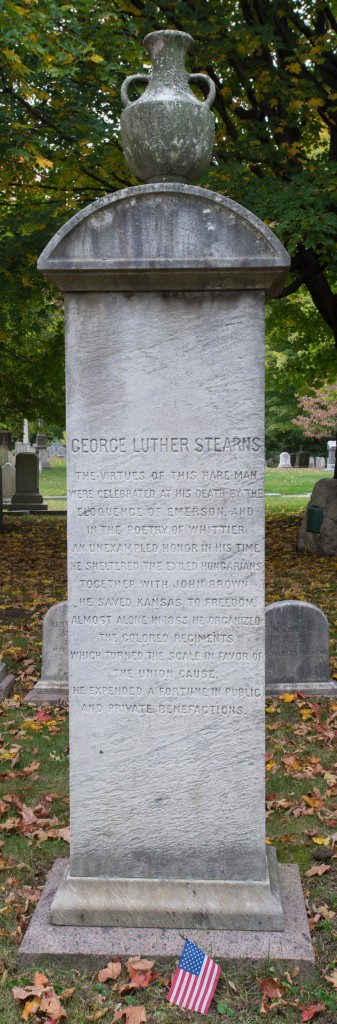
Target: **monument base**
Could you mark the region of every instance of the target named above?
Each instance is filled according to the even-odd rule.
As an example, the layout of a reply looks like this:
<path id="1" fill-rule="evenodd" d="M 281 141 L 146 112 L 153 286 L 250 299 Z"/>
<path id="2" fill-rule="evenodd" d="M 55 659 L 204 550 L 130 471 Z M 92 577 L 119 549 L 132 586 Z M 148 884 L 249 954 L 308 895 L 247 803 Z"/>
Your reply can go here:
<path id="1" fill-rule="evenodd" d="M 150 928 L 190 928 L 281 931 L 283 927 L 283 913 L 280 892 L 278 867 L 275 849 L 267 847 L 267 881 L 230 881 L 187 879 L 165 879 L 86 877 L 71 877 L 68 868 L 55 894 L 51 909 L 51 922 L 56 925 L 72 925 Z"/>
<path id="2" fill-rule="evenodd" d="M 73 926 L 56 926 L 50 923 L 50 910 L 55 891 L 62 880 L 67 862 L 60 858 L 53 866 L 30 924 L 19 949 L 19 970 L 24 972 L 33 966 L 55 961 L 66 970 L 74 966 L 80 969 L 95 970 L 105 965 L 111 957 L 147 956 L 166 961 L 170 957 L 175 958 L 180 955 L 183 943 L 181 935 L 177 929 L 139 929 L 135 926 L 128 928 Z M 298 966 L 304 975 L 314 972 L 315 964 L 299 873 L 297 865 L 281 865 L 279 869 L 284 921 L 284 931 L 263 931 L 197 930 L 189 931 L 188 938 L 214 957 L 223 959 L 229 966 L 244 967 L 265 967 L 266 962 L 284 967 Z"/>
<path id="3" fill-rule="evenodd" d="M 39 705 L 43 703 L 47 703 L 55 705 L 69 701 L 69 687 L 67 682 L 63 681 L 45 681 L 40 679 L 24 698 L 24 703 L 29 703 Z"/>
<path id="4" fill-rule="evenodd" d="M 313 695 L 317 697 L 337 696 L 337 685 L 332 679 L 324 681 L 320 680 L 316 682 L 311 680 L 300 684 L 298 688 L 293 683 L 287 682 L 281 683 L 273 682 L 269 684 L 266 682 L 265 693 L 266 697 L 279 696 L 285 693 L 293 693 L 297 692 L 306 695 Z"/>

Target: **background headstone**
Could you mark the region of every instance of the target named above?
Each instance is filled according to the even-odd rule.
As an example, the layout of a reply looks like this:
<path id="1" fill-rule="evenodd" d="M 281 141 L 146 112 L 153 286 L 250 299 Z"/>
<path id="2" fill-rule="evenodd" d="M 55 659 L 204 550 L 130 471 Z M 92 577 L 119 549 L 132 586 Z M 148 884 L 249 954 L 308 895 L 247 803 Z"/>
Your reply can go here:
<path id="1" fill-rule="evenodd" d="M 2 466 L 1 472 L 2 480 L 2 484 L 3 504 L 10 502 L 15 491 L 15 487 L 16 473 L 15 466 L 8 462 Z"/>
<path id="2" fill-rule="evenodd" d="M 317 606 L 306 602 L 291 600 L 272 603 L 266 609 L 266 695 L 276 695 L 281 693 L 298 691 L 322 695 L 337 694 L 337 687 L 331 678 L 330 668 L 329 625 L 327 618 Z"/>
<path id="3" fill-rule="evenodd" d="M 283 468 L 281 469 L 289 468 L 293 468 L 291 467 L 291 463 L 290 454 L 287 452 L 281 452 L 279 458 L 279 464 L 278 468 Z"/>
<path id="4" fill-rule="evenodd" d="M 310 469 L 314 469 L 315 467 L 315 458 L 312 456 L 310 456 L 309 459 L 309 467 Z"/>
<path id="5" fill-rule="evenodd" d="M 47 511 L 47 505 L 43 503 L 43 498 L 39 491 L 39 470 L 38 459 L 35 453 L 30 453 L 22 452 L 17 455 L 16 462 L 16 489 L 13 495 L 10 506 L 11 510 L 36 511 L 42 512 Z"/>
<path id="6" fill-rule="evenodd" d="M 29 429 L 28 420 L 24 418 L 23 425 L 23 444 L 29 444 Z"/>
<path id="7" fill-rule="evenodd" d="M 7 672 L 6 665 L 2 662 L 0 662 L 0 700 L 5 699 L 11 692 L 14 686 L 15 681 L 15 677 L 11 674 Z"/>
<path id="8" fill-rule="evenodd" d="M 67 618 L 68 602 L 64 601 L 56 604 L 50 608 L 44 617 L 43 624 L 43 637 L 41 677 L 25 698 L 25 702 L 40 704 L 45 701 L 53 704 L 57 704 L 67 700 L 69 691 L 68 684 L 69 675 L 68 662 L 68 622 Z"/>
<path id="9" fill-rule="evenodd" d="M 336 440 L 331 440 L 327 442 L 328 455 L 327 464 L 327 470 L 334 472 L 335 466 L 336 444 Z"/>
<path id="10" fill-rule="evenodd" d="M 8 448 L 4 446 L 0 446 L 0 468 L 8 462 L 8 456 L 9 452 Z"/>

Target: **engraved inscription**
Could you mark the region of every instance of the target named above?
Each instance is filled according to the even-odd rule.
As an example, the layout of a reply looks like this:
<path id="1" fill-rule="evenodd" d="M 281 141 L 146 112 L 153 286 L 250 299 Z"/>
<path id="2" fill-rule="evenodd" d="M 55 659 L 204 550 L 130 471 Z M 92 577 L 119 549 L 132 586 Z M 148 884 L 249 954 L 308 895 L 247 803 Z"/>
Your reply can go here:
<path id="1" fill-rule="evenodd" d="M 261 439 L 255 435 L 227 437 L 220 432 L 196 437 L 126 437 L 75 437 L 70 439 L 73 461 L 68 503 L 82 526 L 70 552 L 70 570 L 76 580 L 77 603 L 71 612 L 72 638 L 69 655 L 71 665 L 97 664 L 102 682 L 73 687 L 83 714 L 236 717 L 249 713 L 250 704 L 262 696 L 260 687 L 249 685 L 250 667 L 261 660 L 260 639 L 263 610 L 257 585 L 263 566 L 263 553 L 257 523 L 264 491 L 259 468 L 254 468 L 254 458 L 261 450 Z M 118 459 L 131 453 L 137 468 L 121 469 Z M 187 468 L 174 469 L 174 455 L 185 456 Z M 242 468 L 240 462 L 247 451 L 252 468 Z M 204 455 L 212 456 L 212 468 L 205 468 Z M 100 465 L 94 468 L 97 453 Z"/>

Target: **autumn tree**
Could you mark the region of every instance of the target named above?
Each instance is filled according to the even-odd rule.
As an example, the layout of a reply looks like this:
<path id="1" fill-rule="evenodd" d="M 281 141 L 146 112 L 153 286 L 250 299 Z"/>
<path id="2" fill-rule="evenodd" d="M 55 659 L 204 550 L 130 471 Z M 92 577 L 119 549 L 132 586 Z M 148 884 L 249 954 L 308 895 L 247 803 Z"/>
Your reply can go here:
<path id="1" fill-rule="evenodd" d="M 331 347 L 337 344 L 337 209 L 335 200 L 337 180 L 337 21 L 333 4 L 320 0 L 174 0 L 76 0 L 72 5 L 56 0 L 3 0 L 0 87 L 2 194 L 1 201 L 0 294 L 12 308 L 28 297 L 45 303 L 45 286 L 36 273 L 36 258 L 48 239 L 71 214 L 98 196 L 135 183 L 124 162 L 119 139 L 120 87 L 125 74 L 140 71 L 149 59 L 141 44 L 145 33 L 161 27 L 185 30 L 195 37 L 189 70 L 206 70 L 216 83 L 216 141 L 212 165 L 200 184 L 227 194 L 251 209 L 274 229 L 292 255 L 292 269 L 283 297 L 307 293 Z M 322 373 L 312 330 L 299 340 L 314 380 Z M 6 329 L 3 319 L 0 327 L 4 346 Z"/>
<path id="2" fill-rule="evenodd" d="M 296 396 L 303 413 L 293 419 L 293 423 L 302 430 L 304 435 L 313 438 L 323 438 L 333 434 L 337 441 L 337 383 L 333 384 L 327 384 L 320 388 L 314 388 L 309 395 Z M 337 478 L 337 450 L 336 452 L 336 461 L 334 473 L 334 478 Z"/>

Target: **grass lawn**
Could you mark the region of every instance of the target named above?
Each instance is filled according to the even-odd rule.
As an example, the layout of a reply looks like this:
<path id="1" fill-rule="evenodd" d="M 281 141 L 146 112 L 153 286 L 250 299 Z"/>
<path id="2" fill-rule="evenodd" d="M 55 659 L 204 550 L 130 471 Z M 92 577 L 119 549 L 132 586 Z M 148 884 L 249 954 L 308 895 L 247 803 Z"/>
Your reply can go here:
<path id="1" fill-rule="evenodd" d="M 66 520 L 39 517 L 6 519 L 2 540 L 1 657 L 16 675 L 16 694 L 0 707 L 0 1024 L 19 1024 L 25 1003 L 14 1002 L 12 987 L 18 984 L 17 946 L 34 909 L 49 868 L 56 856 L 67 856 L 68 792 L 67 709 L 46 711 L 22 704 L 22 697 L 39 677 L 41 657 L 41 632 L 43 616 L 50 605 L 66 597 Z M 273 1011 L 286 1024 L 295 1024 L 311 1017 L 303 1016 L 305 1006 L 321 1004 L 323 1008 L 313 1018 L 322 1024 L 337 1024 L 337 763 L 336 752 L 337 700 L 294 697 L 267 701 L 266 716 L 267 836 L 277 848 L 279 860 L 299 864 L 317 958 L 317 976 L 307 981 L 267 962 L 262 969 L 228 970 L 225 966 L 207 1019 L 215 1024 L 257 1024 L 261 1019 L 261 978 L 277 976 L 282 986 L 282 1001 Z M 156 976 L 148 988 L 128 994 L 118 991 L 128 980 L 125 965 L 117 982 L 101 983 L 95 974 L 62 971 L 46 963 L 45 971 L 67 1012 L 67 1024 L 103 1020 L 104 1024 L 112 1024 L 115 1012 L 145 1005 L 149 1024 L 176 1024 L 183 1020 L 196 1024 L 198 1015 L 169 1006 L 164 998 L 174 961 L 153 965 Z M 315 558 L 297 551 L 298 515 L 279 517 L 267 515 L 266 601 L 288 598 L 306 599 L 318 604 L 328 615 L 331 631 L 331 668 L 337 678 L 337 560 Z M 26 1019 L 33 1024 L 53 1019 L 50 1015 L 31 1012 Z M 18 983 L 33 983 L 33 970 Z M 323 873 L 306 873 L 324 867 Z"/>

